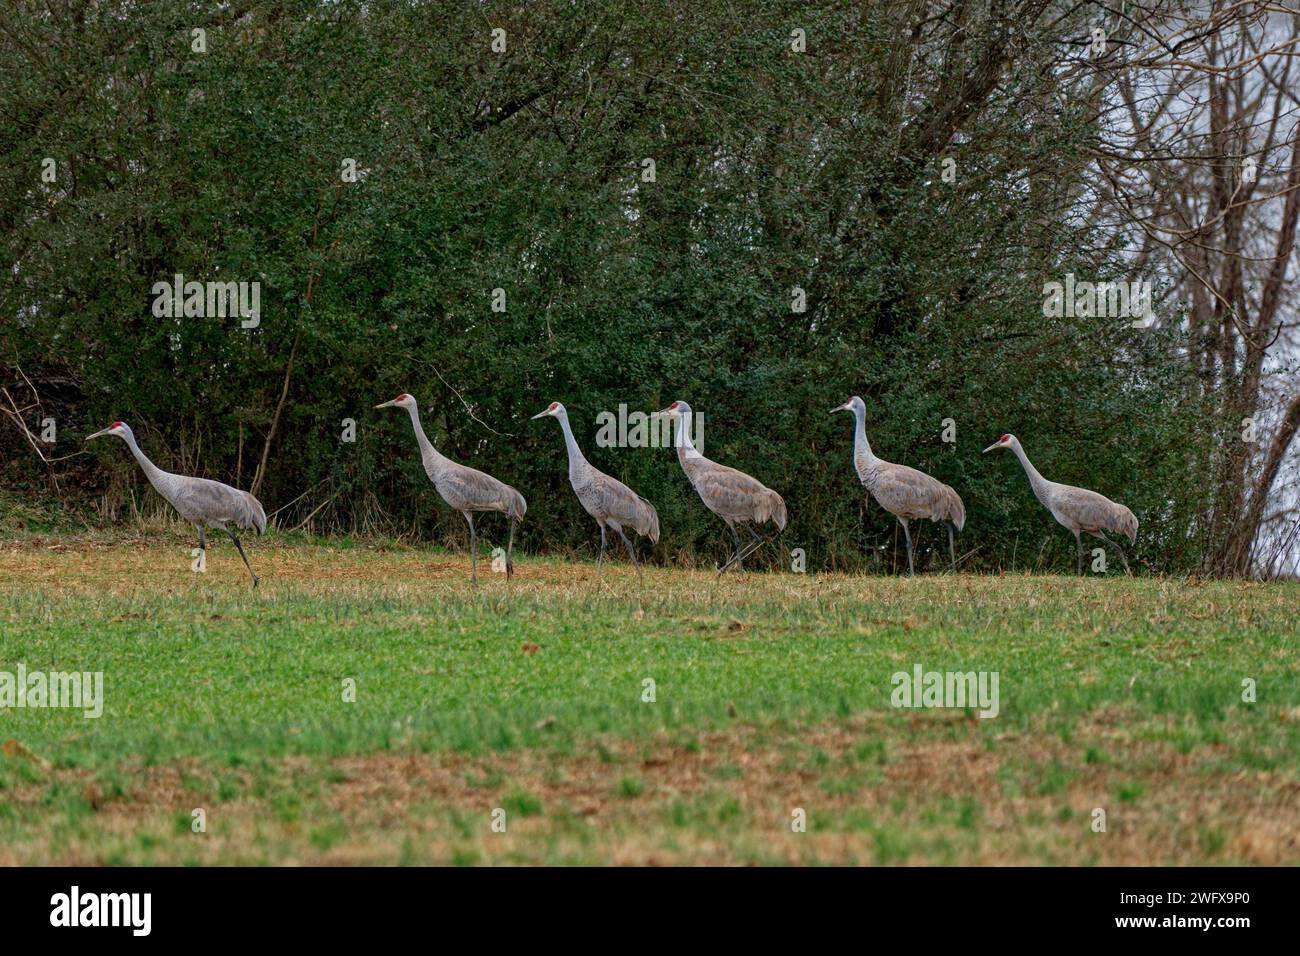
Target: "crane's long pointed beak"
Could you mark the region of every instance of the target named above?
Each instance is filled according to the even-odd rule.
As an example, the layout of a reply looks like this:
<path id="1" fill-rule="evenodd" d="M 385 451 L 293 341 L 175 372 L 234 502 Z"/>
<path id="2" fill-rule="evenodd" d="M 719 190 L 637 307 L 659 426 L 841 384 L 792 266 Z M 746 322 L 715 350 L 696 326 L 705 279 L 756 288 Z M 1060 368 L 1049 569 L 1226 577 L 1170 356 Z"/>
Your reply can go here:
<path id="1" fill-rule="evenodd" d="M 672 407 L 670 407 L 651 413 L 653 417 L 662 417 L 666 416 L 671 417 L 673 413 Z"/>
<path id="2" fill-rule="evenodd" d="M 983 450 L 982 454 L 987 452 L 998 448 L 1002 446 L 1000 442 L 996 442 L 992 445 L 991 445 Z"/>
<path id="3" fill-rule="evenodd" d="M 392 406 L 395 404 L 395 400 L 391 400 L 374 406 L 375 409 L 378 409 Z"/>
<path id="4" fill-rule="evenodd" d="M 550 409 L 548 408 L 539 413 L 530 417 L 534 420 L 546 416 L 550 413 Z"/>
<path id="5" fill-rule="evenodd" d="M 846 404 L 831 409 L 829 413 L 832 414 L 843 411 L 849 410 L 850 406 L 846 403 Z"/>
<path id="6" fill-rule="evenodd" d="M 103 429 L 99 431 L 88 436 L 83 440 L 87 442 L 91 440 L 96 438 L 101 437 L 109 433 L 110 429 Z"/>

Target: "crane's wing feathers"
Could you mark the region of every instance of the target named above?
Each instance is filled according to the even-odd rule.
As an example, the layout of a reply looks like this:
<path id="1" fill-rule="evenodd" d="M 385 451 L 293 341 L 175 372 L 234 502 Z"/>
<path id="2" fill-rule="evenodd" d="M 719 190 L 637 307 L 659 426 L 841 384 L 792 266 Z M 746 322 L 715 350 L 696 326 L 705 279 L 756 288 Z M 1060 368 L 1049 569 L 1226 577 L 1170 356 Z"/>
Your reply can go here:
<path id="1" fill-rule="evenodd" d="M 261 503 L 251 494 L 214 480 L 187 476 L 171 476 L 169 499 L 181 516 L 192 523 L 219 526 L 230 524 L 245 530 L 255 530 L 259 535 L 265 532 L 267 519 Z"/>
<path id="2" fill-rule="evenodd" d="M 1109 531 L 1123 535 L 1135 544 L 1138 525 L 1137 519 L 1130 509 L 1092 490 L 1056 483 L 1052 485 L 1052 510 L 1059 520 L 1062 516 L 1070 520 L 1061 522 L 1070 528 L 1071 521 L 1082 532 L 1093 533 Z"/>
<path id="3" fill-rule="evenodd" d="M 575 488 L 585 508 L 599 520 L 614 519 L 620 526 L 634 528 L 639 535 L 649 538 L 655 544 L 659 538 L 659 522 L 657 511 L 649 501 L 635 493 L 623 483 L 592 467 L 591 472 L 591 481 L 579 489 Z"/>
<path id="4" fill-rule="evenodd" d="M 433 479 L 437 490 L 447 503 L 459 511 L 500 511 L 517 520 L 522 520 L 526 511 L 526 503 L 523 497 L 517 490 L 487 474 L 467 466 L 451 463 Z"/>
<path id="5" fill-rule="evenodd" d="M 928 518 L 935 521 L 952 521 L 959 532 L 963 528 L 965 519 L 964 505 L 959 496 L 951 487 L 924 473 L 908 466 L 879 461 L 874 484 L 867 486 L 883 508 L 898 516 L 906 518 Z"/>
<path id="6" fill-rule="evenodd" d="M 787 518 L 786 506 L 780 495 L 747 474 L 704 458 L 700 457 L 692 460 L 688 473 L 694 486 L 707 507 L 724 518 L 762 523 L 771 519 L 780 529 L 784 529 Z"/>

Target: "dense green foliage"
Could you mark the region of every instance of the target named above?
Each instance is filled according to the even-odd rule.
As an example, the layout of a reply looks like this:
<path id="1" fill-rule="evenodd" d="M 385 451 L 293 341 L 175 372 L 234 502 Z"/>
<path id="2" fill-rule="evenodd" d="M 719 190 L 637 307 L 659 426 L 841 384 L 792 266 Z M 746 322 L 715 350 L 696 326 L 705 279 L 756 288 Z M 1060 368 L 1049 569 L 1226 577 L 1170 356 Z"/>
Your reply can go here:
<path id="1" fill-rule="evenodd" d="M 1091 486 L 1132 506 L 1142 524 L 1139 552 L 1161 569 L 1195 563 L 1194 519 L 1204 502 L 1195 404 L 1170 336 L 1132 330 L 1124 320 L 1043 318 L 1041 285 L 1067 271 L 1104 276 L 1115 253 L 1071 217 L 1070 173 L 1082 163 L 1090 125 L 1056 69 L 1062 49 L 1028 23 L 975 20 L 958 36 L 920 25 L 916 3 L 467 4 L 253 3 L 210 7 L 164 0 L 148 4 L 105 3 L 47 15 L 45 4 L 19 3 L 0 41 L 7 68 L 0 94 L 0 225 L 13 271 L 0 289 L 0 363 L 13 389 L 27 376 L 60 427 L 60 453 L 111 419 L 127 419 L 158 462 L 250 487 L 269 440 L 261 498 L 283 526 L 462 534 L 462 520 L 435 502 L 403 414 L 369 409 L 405 389 L 421 400 L 426 427 L 445 453 L 515 484 L 530 502 L 524 548 L 591 547 L 597 531 L 568 490 L 563 445 L 553 422 L 527 420 L 552 399 L 565 402 L 592 461 L 657 503 L 663 520 L 660 558 L 720 553 L 724 527 L 700 506 L 668 450 L 595 448 L 595 415 L 623 404 L 646 412 L 684 398 L 705 415 L 706 453 L 777 488 L 791 509 L 784 547 L 806 547 L 811 567 L 850 567 L 895 536 L 892 518 L 864 502 L 850 467 L 850 419 L 826 413 L 852 392 L 865 396 L 876 453 L 924 469 L 959 489 L 970 514 L 964 544 L 978 566 L 1072 564 L 1074 542 L 1038 507 L 1013 459 L 978 455 L 1002 431 L 1016 432 L 1045 476 Z M 150 288 L 179 272 L 188 279 L 261 282 L 261 325 L 245 330 L 235 318 L 155 318 Z M 110 508 L 140 476 L 124 450 L 106 441 L 62 489 L 108 490 Z M 26 494 L 45 493 L 26 443 L 6 425 L 7 479 Z M 57 160 L 57 183 L 40 182 L 43 158 Z M 793 28 L 807 31 L 807 52 L 791 50 Z M 356 442 L 340 441 L 345 417 L 357 421 Z M 941 441 L 944 419 L 956 422 L 956 445 Z M 792 311 L 793 288 L 806 290 L 807 311 Z M 492 28 L 505 29 L 506 51 L 492 50 Z M 357 183 L 341 176 L 348 158 L 363 172 Z M 1016 16 L 1055 18 L 1048 3 Z M 505 290 L 506 311 L 491 310 L 493 289 Z M 207 52 L 191 49 L 201 26 Z"/>

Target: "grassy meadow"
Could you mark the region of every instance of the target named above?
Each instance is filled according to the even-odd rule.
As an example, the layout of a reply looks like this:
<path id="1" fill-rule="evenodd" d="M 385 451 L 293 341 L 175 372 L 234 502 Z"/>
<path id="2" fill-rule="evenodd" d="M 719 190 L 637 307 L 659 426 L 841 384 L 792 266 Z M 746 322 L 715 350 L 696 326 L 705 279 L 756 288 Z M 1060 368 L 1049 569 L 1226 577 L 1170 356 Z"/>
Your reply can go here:
<path id="1" fill-rule="evenodd" d="M 468 555 L 404 545 L 267 539 L 249 548 L 263 585 L 253 591 L 232 545 L 212 535 L 206 574 L 192 574 L 189 536 L 24 535 L 0 543 L 0 671 L 103 671 L 104 713 L 94 720 L 72 710 L 0 709 L 0 864 L 610 864 L 1272 864 L 1300 862 L 1300 671 L 1297 667 L 1299 585 L 1122 577 L 968 576 L 892 577 L 711 572 L 647 567 L 643 584 L 625 563 L 594 564 L 521 557 L 509 583 L 482 556 L 478 586 L 469 583 Z M 988 720 L 968 708 L 891 708 L 892 673 L 925 670 L 999 672 L 1000 714 Z M 1095 809 L 1105 810 L 1106 832 L 1094 832 Z M 1245 679 L 1254 681 L 1255 702 L 1242 700 Z M 802 809 L 806 833 L 791 827 Z"/>

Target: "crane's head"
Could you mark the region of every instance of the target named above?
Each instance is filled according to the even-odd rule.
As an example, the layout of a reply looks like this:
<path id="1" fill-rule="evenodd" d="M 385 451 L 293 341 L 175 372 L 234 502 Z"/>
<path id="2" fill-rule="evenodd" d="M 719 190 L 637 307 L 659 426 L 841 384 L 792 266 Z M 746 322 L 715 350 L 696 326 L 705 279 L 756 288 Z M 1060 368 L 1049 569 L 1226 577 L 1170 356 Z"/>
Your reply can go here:
<path id="1" fill-rule="evenodd" d="M 550 416 L 555 417 L 567 416 L 566 408 L 560 403 L 552 401 L 546 409 L 531 417 L 533 419 Z"/>
<path id="2" fill-rule="evenodd" d="M 116 421 L 106 428 L 88 436 L 84 441 L 88 441 L 106 435 L 116 435 L 124 438 L 132 433 L 128 425 L 121 421 Z"/>
<path id="3" fill-rule="evenodd" d="M 995 443 L 983 450 L 983 454 L 995 449 L 1004 448 L 1010 448 L 1019 444 L 1014 435 L 1008 434 L 1003 434 Z"/>
<path id="4" fill-rule="evenodd" d="M 666 408 L 660 411 L 653 413 L 653 416 L 662 416 L 671 419 L 680 419 L 684 416 L 692 414 L 692 409 L 685 401 L 675 401 Z"/>
<path id="5" fill-rule="evenodd" d="M 413 397 L 406 393 L 401 393 L 395 399 L 374 406 L 375 408 L 398 407 L 409 409 L 416 407 L 416 401 Z"/>
<path id="6" fill-rule="evenodd" d="M 865 414 L 865 403 L 860 397 L 855 395 L 842 405 L 836 407 L 831 410 L 831 414 L 842 411 L 848 411 L 854 413 L 856 417 Z"/>

